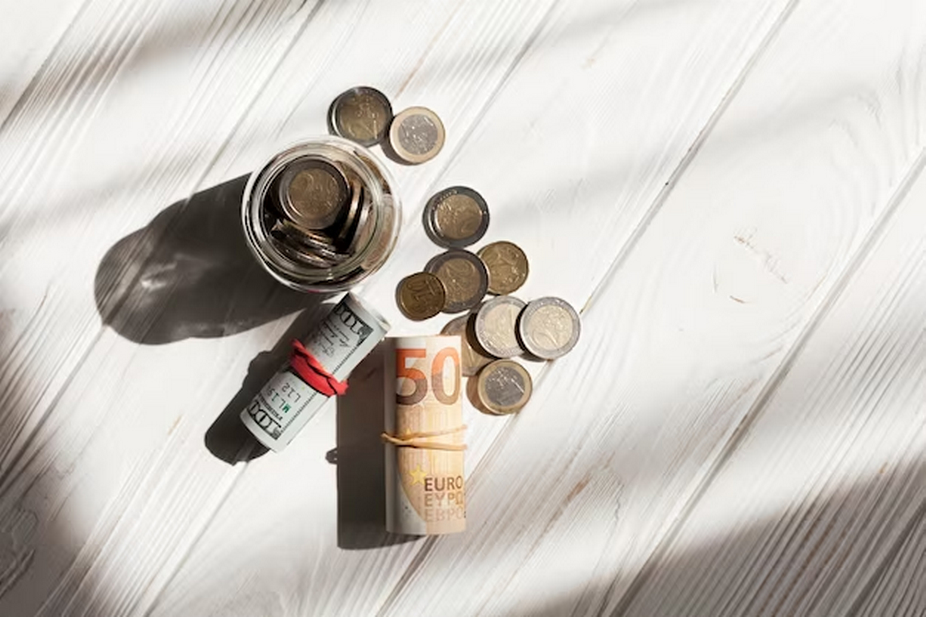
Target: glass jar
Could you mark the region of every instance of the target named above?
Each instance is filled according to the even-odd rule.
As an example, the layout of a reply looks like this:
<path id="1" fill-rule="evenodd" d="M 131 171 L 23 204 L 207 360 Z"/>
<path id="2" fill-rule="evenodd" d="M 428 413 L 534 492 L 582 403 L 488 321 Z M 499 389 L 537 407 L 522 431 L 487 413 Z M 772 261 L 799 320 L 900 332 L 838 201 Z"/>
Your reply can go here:
<path id="1" fill-rule="evenodd" d="M 328 136 L 297 144 L 275 155 L 249 177 L 242 203 L 242 222 L 248 246 L 258 260 L 271 275 L 288 287 L 305 292 L 333 292 L 347 290 L 379 269 L 385 262 L 395 246 L 401 224 L 401 204 L 394 190 L 395 183 L 388 171 L 367 148 L 338 137 Z M 333 165 L 362 187 L 362 227 L 357 230 L 358 240 L 343 261 L 325 266 L 308 264 L 281 250 L 271 237 L 270 229 L 275 217 L 271 193 L 284 169 L 294 161 L 307 158 L 317 159 Z"/>

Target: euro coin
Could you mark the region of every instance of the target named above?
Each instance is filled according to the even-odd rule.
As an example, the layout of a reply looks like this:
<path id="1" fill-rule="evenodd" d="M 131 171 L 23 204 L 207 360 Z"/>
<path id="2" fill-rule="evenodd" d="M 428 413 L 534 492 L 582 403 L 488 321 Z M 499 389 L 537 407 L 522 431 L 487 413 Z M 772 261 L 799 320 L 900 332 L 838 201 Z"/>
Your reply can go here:
<path id="1" fill-rule="evenodd" d="M 421 321 L 437 315 L 443 308 L 446 298 L 446 292 L 443 284 L 437 276 L 426 272 L 421 272 L 409 276 L 401 280 L 396 290 L 396 299 L 399 308 L 405 316 L 412 320 Z"/>
<path id="2" fill-rule="evenodd" d="M 527 257 L 521 248 L 511 242 L 499 241 L 488 245 L 479 250 L 478 255 L 486 265 L 489 275 L 488 291 L 493 294 L 502 295 L 510 294 L 519 289 L 525 282 L 528 276 L 529 268 Z"/>
<path id="3" fill-rule="evenodd" d="M 370 87 L 357 87 L 344 92 L 335 99 L 329 110 L 329 127 L 333 133 L 367 147 L 374 146 L 382 141 L 387 132 L 393 117 L 392 107 L 388 99 L 382 92 Z"/>
<path id="4" fill-rule="evenodd" d="M 479 305 L 486 293 L 488 285 L 488 273 L 484 264 L 476 255 L 467 251 L 456 249 L 452 249 L 431 259 L 425 267 L 425 271 L 436 275 L 442 282 L 446 290 L 446 301 L 443 311 L 447 313 L 456 313 L 469 310 Z"/>
<path id="5" fill-rule="evenodd" d="M 476 339 L 481 347 L 490 354 L 498 358 L 509 358 L 522 354 L 523 350 L 518 340 L 517 329 L 518 318 L 525 306 L 524 302 L 512 296 L 499 296 L 485 303 L 478 311 L 475 323 L 475 331 Z"/>
<path id="6" fill-rule="evenodd" d="M 442 190 L 431 198 L 426 205 L 423 214 L 423 221 L 426 232 L 433 242 L 447 248 L 463 248 L 479 241 L 485 234 L 489 224 L 489 211 L 485 199 L 476 191 L 467 187 L 457 186 Z"/>
<path id="7" fill-rule="evenodd" d="M 329 227 L 337 220 L 348 201 L 350 192 L 347 180 L 342 172 L 332 164 L 315 158 L 303 158 L 290 163 L 282 173 L 279 184 L 279 202 L 284 215 L 297 225 L 308 230 L 320 230 Z"/>
<path id="8" fill-rule="evenodd" d="M 477 388 L 478 399 L 482 406 L 492 413 L 499 415 L 506 415 L 516 413 L 522 409 L 530 399 L 532 392 L 532 380 L 528 372 L 517 362 L 503 359 L 494 362 L 483 368 L 478 377 Z"/>
<path id="9" fill-rule="evenodd" d="M 578 341 L 581 328 L 579 315 L 571 305 L 562 299 L 553 297 L 545 297 L 530 302 L 522 313 L 518 326 L 518 334 L 525 349 L 535 357 L 548 360 L 559 358 L 573 349 Z"/>
<path id="10" fill-rule="evenodd" d="M 447 323 L 441 331 L 442 335 L 455 335 L 461 337 L 461 352 L 462 374 L 467 377 L 475 376 L 481 369 L 495 359 L 483 353 L 478 347 L 478 343 L 474 343 L 474 336 L 475 314 L 468 314 L 454 319 Z"/>
<path id="11" fill-rule="evenodd" d="M 443 147 L 445 138 L 445 129 L 439 117 L 432 110 L 422 107 L 411 107 L 396 115 L 389 130 L 389 144 L 396 155 L 403 161 L 410 164 L 419 164 L 433 159 Z"/>

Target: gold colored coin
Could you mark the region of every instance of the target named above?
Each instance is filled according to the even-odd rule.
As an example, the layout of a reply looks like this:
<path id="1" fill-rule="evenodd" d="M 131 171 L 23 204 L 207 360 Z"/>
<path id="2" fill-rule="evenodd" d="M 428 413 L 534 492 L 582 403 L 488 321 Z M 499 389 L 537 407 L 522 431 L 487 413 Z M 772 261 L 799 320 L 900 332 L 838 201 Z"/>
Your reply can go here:
<path id="1" fill-rule="evenodd" d="M 294 223 L 301 227 L 311 230 L 325 229 L 335 223 L 343 209 L 347 205 L 350 191 L 347 180 L 338 168 L 330 163 L 317 159 L 307 158 L 291 163 L 284 171 L 280 180 L 280 204 L 284 214 Z"/>
<path id="2" fill-rule="evenodd" d="M 482 261 L 475 255 L 467 251 L 455 249 L 451 249 L 429 261 L 424 270 L 436 275 L 443 283 L 447 293 L 445 305 L 442 310 L 447 313 L 455 313 L 469 310 L 477 306 L 482 300 L 486 293 L 488 284 L 488 273 Z"/>
<path id="3" fill-rule="evenodd" d="M 392 107 L 387 97 L 381 92 L 373 88 L 365 87 L 357 87 L 344 92 L 335 99 L 329 111 L 329 124 L 333 133 L 367 147 L 377 145 L 385 136 L 393 117 Z"/>
<path id="4" fill-rule="evenodd" d="M 511 242 L 499 241 L 488 245 L 479 250 L 478 255 L 486 265 L 489 275 L 488 292 L 499 295 L 506 295 L 514 292 L 524 284 L 529 274 L 529 267 L 527 257 L 521 248 Z"/>
<path id="5" fill-rule="evenodd" d="M 431 197 L 425 207 L 423 214 L 423 221 L 426 233 L 437 245 L 449 248 L 463 248 L 475 243 L 483 237 L 489 225 L 489 211 L 485 199 L 473 189 L 462 186 L 455 186 L 443 190 Z"/>
<path id="6" fill-rule="evenodd" d="M 405 316 L 412 320 L 421 321 L 437 315 L 443 309 L 446 299 L 446 291 L 443 284 L 439 278 L 433 274 L 425 272 L 421 272 L 409 276 L 401 280 L 397 288 L 396 297 L 398 306 Z"/>

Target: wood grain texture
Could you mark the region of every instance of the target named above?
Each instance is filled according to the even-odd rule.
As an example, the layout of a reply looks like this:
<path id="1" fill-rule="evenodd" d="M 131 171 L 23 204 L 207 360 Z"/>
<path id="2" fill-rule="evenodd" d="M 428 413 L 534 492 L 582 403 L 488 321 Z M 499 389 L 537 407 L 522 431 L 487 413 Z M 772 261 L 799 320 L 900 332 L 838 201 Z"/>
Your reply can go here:
<path id="1" fill-rule="evenodd" d="M 926 507 L 923 507 L 911 526 L 906 537 L 902 540 L 895 555 L 886 563 L 883 572 L 874 580 L 872 590 L 864 596 L 857 613 L 869 617 L 884 615 L 894 615 L 898 617 L 919 616 L 926 614 L 926 587 L 922 584 L 926 577 Z"/>
<path id="2" fill-rule="evenodd" d="M 387 605 L 384 614 L 407 615 L 425 606 L 437 614 L 610 614 L 712 468 L 720 452 L 818 310 L 851 267 L 922 154 L 921 19 L 910 19 L 913 4 L 799 3 L 757 63 L 643 235 L 586 310 L 583 351 L 558 362 L 535 394 L 529 412 L 520 416 L 475 472 L 470 485 L 471 528 L 467 536 L 434 541 Z M 893 45 L 869 47 L 875 32 Z"/>
<path id="3" fill-rule="evenodd" d="M 766 398 L 756 420 L 748 425 L 661 557 L 650 569 L 652 576 L 639 589 L 625 615 L 679 614 L 744 615 L 849 615 L 877 577 L 882 577 L 866 602 L 870 615 L 922 615 L 922 514 L 926 506 L 926 344 L 926 244 L 922 231 L 926 218 L 926 174 L 920 177 L 843 293 L 808 338 L 776 389 Z"/>

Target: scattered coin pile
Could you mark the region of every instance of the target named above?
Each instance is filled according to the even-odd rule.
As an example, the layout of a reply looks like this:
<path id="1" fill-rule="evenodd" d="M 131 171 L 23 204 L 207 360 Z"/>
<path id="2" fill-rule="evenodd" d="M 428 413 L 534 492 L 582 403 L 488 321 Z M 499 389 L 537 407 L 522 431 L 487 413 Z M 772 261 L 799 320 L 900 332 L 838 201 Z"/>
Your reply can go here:
<path id="1" fill-rule="evenodd" d="M 344 92 L 335 99 L 330 108 L 328 122 L 332 133 L 367 147 L 382 143 L 388 154 L 406 164 L 419 164 L 433 159 L 442 149 L 445 139 L 445 130 L 442 122 L 435 112 L 425 107 L 411 107 L 395 115 L 388 99 L 382 92 L 370 87 L 357 87 Z"/>
<path id="2" fill-rule="evenodd" d="M 523 355 L 533 359 L 550 360 L 563 356 L 576 345 L 580 332 L 580 319 L 573 307 L 560 298 L 546 297 L 527 303 L 511 295 L 526 282 L 529 266 L 524 250 L 505 240 L 488 244 L 475 253 L 465 250 L 485 236 L 489 222 L 489 210 L 485 199 L 473 188 L 458 186 L 442 190 L 428 201 L 423 212 L 423 224 L 427 235 L 436 244 L 449 250 L 429 260 L 423 271 L 402 279 L 397 287 L 396 298 L 400 310 L 411 320 L 424 320 L 441 313 L 469 313 L 448 322 L 441 333 L 461 336 L 462 373 L 471 378 L 467 391 L 473 403 L 483 411 L 498 415 L 515 414 L 529 401 L 532 391 L 531 377 L 525 368 L 511 358 Z M 483 302 L 487 292 L 497 296 Z"/>

